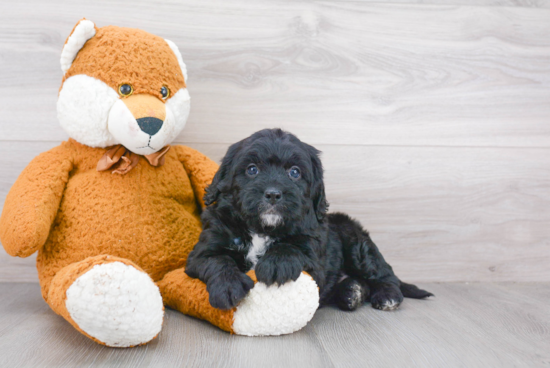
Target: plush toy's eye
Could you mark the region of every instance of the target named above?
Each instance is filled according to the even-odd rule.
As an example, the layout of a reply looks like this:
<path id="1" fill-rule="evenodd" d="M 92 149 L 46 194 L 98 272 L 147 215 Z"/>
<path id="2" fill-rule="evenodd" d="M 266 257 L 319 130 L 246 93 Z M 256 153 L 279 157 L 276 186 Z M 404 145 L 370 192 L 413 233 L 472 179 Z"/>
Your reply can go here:
<path id="1" fill-rule="evenodd" d="M 259 170 L 256 165 L 252 164 L 251 164 L 247 167 L 246 172 L 246 174 L 251 177 L 258 175 L 259 171 Z"/>
<path id="2" fill-rule="evenodd" d="M 166 86 L 162 86 L 160 91 L 163 99 L 167 99 L 170 95 L 170 91 Z"/>
<path id="3" fill-rule="evenodd" d="M 119 88 L 119 93 L 124 96 L 128 96 L 132 94 L 133 92 L 133 88 L 131 85 L 127 84 L 121 84 Z"/>
<path id="4" fill-rule="evenodd" d="M 301 177 L 301 173 L 300 169 L 296 166 L 292 166 L 288 172 L 289 177 L 292 179 L 296 180 L 300 178 Z"/>

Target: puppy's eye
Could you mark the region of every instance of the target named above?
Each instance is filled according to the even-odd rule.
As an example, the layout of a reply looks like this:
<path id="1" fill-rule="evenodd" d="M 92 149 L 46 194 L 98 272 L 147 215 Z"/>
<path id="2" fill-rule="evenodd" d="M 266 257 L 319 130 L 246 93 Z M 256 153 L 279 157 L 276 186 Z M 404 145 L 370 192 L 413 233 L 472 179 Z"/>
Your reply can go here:
<path id="1" fill-rule="evenodd" d="M 252 164 L 248 166 L 246 170 L 246 174 L 251 177 L 258 175 L 259 171 L 259 170 L 256 165 Z"/>
<path id="2" fill-rule="evenodd" d="M 124 96 L 128 96 L 132 94 L 133 92 L 133 88 L 131 85 L 127 84 L 123 84 L 119 86 L 119 91 L 120 95 Z"/>
<path id="3" fill-rule="evenodd" d="M 296 180 L 300 178 L 301 177 L 301 173 L 300 169 L 296 166 L 292 166 L 288 172 L 289 177 L 292 179 Z"/>
<path id="4" fill-rule="evenodd" d="M 160 92 L 164 100 L 168 98 L 170 95 L 170 91 L 166 86 L 162 86 Z"/>

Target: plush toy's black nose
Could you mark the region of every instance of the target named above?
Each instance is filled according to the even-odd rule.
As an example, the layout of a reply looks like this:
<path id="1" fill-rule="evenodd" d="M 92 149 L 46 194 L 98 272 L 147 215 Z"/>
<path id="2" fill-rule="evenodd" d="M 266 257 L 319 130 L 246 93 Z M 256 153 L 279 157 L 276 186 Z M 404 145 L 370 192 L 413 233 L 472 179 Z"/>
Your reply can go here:
<path id="1" fill-rule="evenodd" d="M 276 203 L 282 199 L 282 192 L 278 190 L 271 188 L 270 188 L 265 191 L 264 196 L 271 204 L 275 204 Z"/>
<path id="2" fill-rule="evenodd" d="M 163 121 L 157 118 L 151 117 L 143 117 L 145 118 L 141 118 L 137 119 L 137 122 L 141 130 L 146 133 L 150 135 L 155 135 L 161 128 L 163 124 Z"/>

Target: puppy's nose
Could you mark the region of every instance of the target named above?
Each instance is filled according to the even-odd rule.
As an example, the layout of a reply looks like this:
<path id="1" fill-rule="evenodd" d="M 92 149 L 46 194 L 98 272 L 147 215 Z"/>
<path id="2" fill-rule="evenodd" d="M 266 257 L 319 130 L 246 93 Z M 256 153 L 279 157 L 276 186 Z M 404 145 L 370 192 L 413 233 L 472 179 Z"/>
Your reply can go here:
<path id="1" fill-rule="evenodd" d="M 271 204 L 275 204 L 276 203 L 282 199 L 282 192 L 279 190 L 271 188 L 270 188 L 265 191 L 264 196 Z"/>

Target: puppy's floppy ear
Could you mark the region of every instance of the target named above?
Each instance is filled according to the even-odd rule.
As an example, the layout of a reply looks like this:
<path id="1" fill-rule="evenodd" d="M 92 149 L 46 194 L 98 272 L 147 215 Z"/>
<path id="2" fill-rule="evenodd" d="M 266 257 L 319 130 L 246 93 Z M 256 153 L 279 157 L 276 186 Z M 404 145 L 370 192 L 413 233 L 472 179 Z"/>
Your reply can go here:
<path id="1" fill-rule="evenodd" d="M 221 193 L 229 190 L 231 186 L 233 174 L 234 176 L 233 163 L 235 157 L 242 147 L 243 141 L 240 141 L 230 146 L 226 154 L 222 160 L 221 166 L 216 173 L 211 184 L 206 188 L 206 192 L 203 198 L 206 206 L 213 204 Z"/>
<path id="2" fill-rule="evenodd" d="M 325 217 L 329 207 L 329 204 L 326 199 L 325 193 L 325 189 L 323 179 L 323 169 L 321 161 L 319 157 L 321 152 L 312 146 L 305 144 L 308 150 L 312 163 L 313 175 L 312 188 L 312 192 L 311 196 L 313 203 L 315 213 L 318 221 L 322 221 Z"/>

